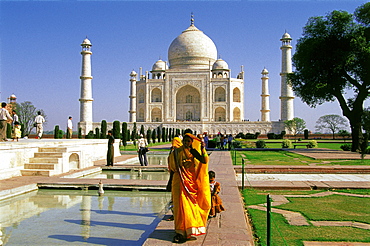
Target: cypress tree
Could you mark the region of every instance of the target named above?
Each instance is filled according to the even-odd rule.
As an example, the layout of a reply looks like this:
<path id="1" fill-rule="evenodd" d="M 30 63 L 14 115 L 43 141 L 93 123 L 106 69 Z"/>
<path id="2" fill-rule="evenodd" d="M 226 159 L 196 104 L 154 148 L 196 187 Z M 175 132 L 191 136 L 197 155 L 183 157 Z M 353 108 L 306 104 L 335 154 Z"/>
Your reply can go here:
<path id="1" fill-rule="evenodd" d="M 95 136 L 94 137 L 95 139 L 99 139 L 100 137 L 100 130 L 97 126 L 97 128 L 95 128 Z"/>
<path id="2" fill-rule="evenodd" d="M 58 135 L 58 139 L 62 139 L 63 138 L 63 134 L 64 134 L 63 130 L 59 129 Z"/>
<path id="3" fill-rule="evenodd" d="M 156 144 L 156 129 L 153 129 L 151 137 L 154 144 L 155 142 Z"/>
<path id="4" fill-rule="evenodd" d="M 157 127 L 157 135 L 158 143 L 161 142 L 161 132 L 160 127 Z"/>
<path id="5" fill-rule="evenodd" d="M 151 136 L 152 138 L 151 133 L 151 131 L 148 127 L 146 136 L 148 144 L 152 143 L 151 142 Z"/>
<path id="6" fill-rule="evenodd" d="M 107 137 L 107 124 L 106 120 L 102 120 L 101 125 L 101 137 L 99 138 L 103 139 L 106 139 Z"/>
<path id="7" fill-rule="evenodd" d="M 144 127 L 145 126 L 141 125 L 140 132 L 140 134 L 145 135 L 145 132 Z"/>
<path id="8" fill-rule="evenodd" d="M 59 134 L 58 136 L 59 132 L 59 125 L 56 125 L 54 128 L 54 139 L 58 139 L 58 138 Z"/>
<path id="9" fill-rule="evenodd" d="M 127 124 L 128 123 L 124 122 L 122 124 L 122 139 L 121 137 L 122 141 L 122 144 L 125 148 L 127 145 Z"/>
<path id="10" fill-rule="evenodd" d="M 112 133 L 115 139 L 120 139 L 121 135 L 120 137 L 120 123 L 119 121 L 115 121 L 114 120 L 113 125 Z"/>
<path id="11" fill-rule="evenodd" d="M 82 139 L 82 128 L 79 128 L 78 131 L 78 139 Z"/>

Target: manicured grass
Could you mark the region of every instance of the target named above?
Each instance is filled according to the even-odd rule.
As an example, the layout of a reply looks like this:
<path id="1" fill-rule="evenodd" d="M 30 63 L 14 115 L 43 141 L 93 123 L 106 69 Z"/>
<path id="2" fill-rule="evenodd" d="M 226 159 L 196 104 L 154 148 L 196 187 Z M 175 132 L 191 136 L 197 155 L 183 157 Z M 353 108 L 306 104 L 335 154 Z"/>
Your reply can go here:
<path id="1" fill-rule="evenodd" d="M 236 151 L 236 165 L 242 165 L 242 155 L 244 155 L 246 160 L 249 160 L 248 165 L 308 165 L 312 164 L 319 165 L 370 165 L 370 160 L 368 159 L 360 160 L 362 159 L 354 160 L 316 160 L 312 158 L 304 156 L 294 153 L 286 151 Z M 234 164 L 235 158 L 234 151 L 231 154 Z"/>
<path id="2" fill-rule="evenodd" d="M 280 209 L 284 209 L 302 213 L 309 221 L 318 221 L 322 220 L 339 221 L 356 221 L 366 223 L 370 223 L 370 207 L 364 204 L 370 204 L 370 198 L 335 195 L 330 196 L 315 198 L 287 198 L 292 202 L 275 207 Z M 370 242 L 370 234 L 368 230 L 350 227 L 345 227 L 323 226 L 319 227 L 311 225 L 307 226 L 295 226 L 289 225 L 285 218 L 281 215 L 276 213 L 272 213 L 272 222 L 271 245 L 303 245 L 303 241 L 321 241 Z M 261 191 L 250 189 L 245 189 L 243 193 L 246 206 L 266 203 L 266 194 L 309 194 L 321 192 L 322 191 Z M 256 245 L 266 245 L 266 212 L 248 208 L 248 212 L 252 221 L 255 234 L 258 240 Z M 370 190 L 351 190 L 350 193 L 359 194 L 370 194 Z"/>

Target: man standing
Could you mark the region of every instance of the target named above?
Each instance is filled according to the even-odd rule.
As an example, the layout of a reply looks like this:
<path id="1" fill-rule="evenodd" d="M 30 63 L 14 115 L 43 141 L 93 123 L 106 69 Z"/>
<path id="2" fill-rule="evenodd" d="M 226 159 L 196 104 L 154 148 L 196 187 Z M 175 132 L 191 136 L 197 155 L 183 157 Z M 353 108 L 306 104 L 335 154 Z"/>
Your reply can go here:
<path id="1" fill-rule="evenodd" d="M 70 139 L 72 138 L 73 130 L 72 131 L 73 127 L 72 118 L 70 115 L 69 118 L 67 122 L 67 137 L 65 138 Z"/>
<path id="2" fill-rule="evenodd" d="M 113 166 L 114 160 L 114 140 L 115 140 L 111 130 L 109 130 L 108 133 L 108 143 L 107 160 L 107 165 L 105 166 Z"/>
<path id="3" fill-rule="evenodd" d="M 7 141 L 6 137 L 7 131 L 7 119 L 12 120 L 12 118 L 9 113 L 7 109 L 6 110 L 6 105 L 8 105 L 4 102 L 2 102 L 0 112 L 0 142 Z"/>
<path id="4" fill-rule="evenodd" d="M 44 117 L 42 116 L 40 111 L 38 111 L 37 114 L 38 114 L 35 119 L 36 127 L 36 131 L 37 137 L 35 138 L 41 139 L 43 132 L 43 124 L 45 121 Z"/>

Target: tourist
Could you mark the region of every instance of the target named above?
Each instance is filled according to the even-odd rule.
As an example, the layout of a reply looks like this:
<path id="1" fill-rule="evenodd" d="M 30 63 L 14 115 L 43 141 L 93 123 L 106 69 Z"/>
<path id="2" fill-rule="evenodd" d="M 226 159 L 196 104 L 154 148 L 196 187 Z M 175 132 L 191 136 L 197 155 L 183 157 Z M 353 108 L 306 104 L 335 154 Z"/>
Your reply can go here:
<path id="1" fill-rule="evenodd" d="M 217 134 L 215 138 L 214 138 L 216 145 L 217 148 L 221 149 L 221 138 L 220 134 L 221 133 Z"/>
<path id="2" fill-rule="evenodd" d="M 108 133 L 108 142 L 107 159 L 107 165 L 105 166 L 113 166 L 114 160 L 114 144 L 115 140 L 111 130 L 109 130 Z"/>
<path id="3" fill-rule="evenodd" d="M 72 137 L 73 131 L 73 125 L 72 118 L 70 115 L 69 118 L 67 122 L 67 134 L 66 138 L 69 139 L 73 138 Z"/>
<path id="4" fill-rule="evenodd" d="M 233 137 L 230 133 L 228 136 L 228 148 L 229 152 L 231 149 L 233 138 Z"/>
<path id="5" fill-rule="evenodd" d="M 175 230 L 176 234 L 173 240 L 176 243 L 182 243 L 186 241 L 195 239 L 195 236 L 205 234 L 206 230 L 206 224 L 210 207 L 210 198 L 208 172 L 208 155 L 200 139 L 187 132 L 183 138 L 183 144 L 174 150 L 169 156 L 168 161 L 170 171 L 174 171 L 172 185 L 173 210 Z"/>
<path id="6" fill-rule="evenodd" d="M 215 181 L 215 172 L 213 171 L 209 171 L 210 192 L 211 194 L 211 208 L 209 214 L 209 218 L 211 218 L 216 217 L 217 213 L 219 213 L 225 210 L 222 204 L 222 201 L 218 194 L 220 193 L 221 187 L 220 183 Z"/>
<path id="7" fill-rule="evenodd" d="M 149 149 L 147 148 L 148 144 L 146 138 L 144 138 L 143 134 L 140 134 L 140 139 L 138 141 L 138 153 L 139 161 L 141 166 L 148 166 L 148 163 L 146 154 Z"/>
<path id="8" fill-rule="evenodd" d="M 13 133 L 12 136 L 13 134 L 12 139 L 13 139 L 12 141 L 16 140 L 17 142 L 20 137 L 21 139 L 21 127 L 18 121 L 17 121 L 15 122 L 14 123 Z"/>
<path id="9" fill-rule="evenodd" d="M 7 135 L 6 137 L 7 131 L 7 120 L 12 120 L 12 118 L 9 113 L 7 109 L 6 108 L 7 104 L 4 102 L 2 102 L 0 112 L 0 142 L 7 141 Z"/>
<path id="10" fill-rule="evenodd" d="M 19 123 L 19 118 L 15 110 L 12 110 L 13 125 L 14 127 L 16 121 L 17 122 Z"/>
<path id="11" fill-rule="evenodd" d="M 205 148 L 208 148 L 208 144 L 209 140 L 207 133 L 204 133 L 203 140 L 205 144 Z"/>
<path id="12" fill-rule="evenodd" d="M 37 114 L 39 114 L 35 117 L 36 131 L 36 136 L 37 134 L 36 138 L 40 139 L 42 138 L 43 130 L 43 124 L 45 121 L 44 117 L 42 116 L 40 111 L 38 111 Z"/>

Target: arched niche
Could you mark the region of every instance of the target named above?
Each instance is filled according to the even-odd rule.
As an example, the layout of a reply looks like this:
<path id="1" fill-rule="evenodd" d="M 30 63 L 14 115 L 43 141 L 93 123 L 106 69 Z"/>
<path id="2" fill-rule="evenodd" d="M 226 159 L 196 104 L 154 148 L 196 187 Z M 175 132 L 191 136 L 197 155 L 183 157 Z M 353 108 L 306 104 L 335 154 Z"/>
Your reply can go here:
<path id="1" fill-rule="evenodd" d="M 162 93 L 160 89 L 156 88 L 152 90 L 151 97 L 151 102 L 162 102 Z"/>
<path id="2" fill-rule="evenodd" d="M 152 123 L 153 122 L 162 122 L 162 113 L 161 109 L 157 108 L 153 108 L 151 114 Z"/>
<path id="3" fill-rule="evenodd" d="M 241 96 L 240 89 L 238 88 L 234 88 L 233 91 L 233 102 L 241 102 Z"/>
<path id="4" fill-rule="evenodd" d="M 224 88 L 220 87 L 218 87 L 217 89 L 216 87 L 215 94 L 215 102 L 225 102 L 226 100 L 226 92 Z"/>
<path id="5" fill-rule="evenodd" d="M 226 110 L 222 107 L 217 107 L 215 110 L 215 118 L 214 116 L 215 121 L 221 122 L 222 121 L 226 121 Z"/>
<path id="6" fill-rule="evenodd" d="M 186 85 L 178 90 L 176 94 L 176 120 L 179 121 L 200 121 L 201 115 L 200 93 L 195 87 L 188 85 Z"/>

